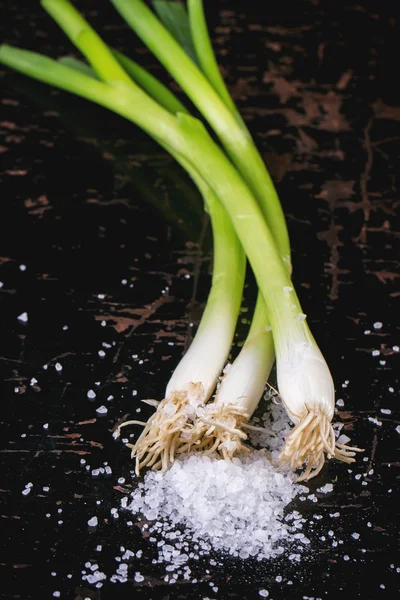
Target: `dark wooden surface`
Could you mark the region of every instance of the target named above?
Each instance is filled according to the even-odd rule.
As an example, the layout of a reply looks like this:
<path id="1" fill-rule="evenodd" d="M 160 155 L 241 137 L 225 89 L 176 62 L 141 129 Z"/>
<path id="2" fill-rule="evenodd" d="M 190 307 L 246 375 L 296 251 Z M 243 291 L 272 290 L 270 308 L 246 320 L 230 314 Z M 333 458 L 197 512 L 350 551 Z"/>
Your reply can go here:
<path id="1" fill-rule="evenodd" d="M 257 564 L 223 558 L 221 566 L 210 566 L 208 559 L 192 566 L 199 583 L 180 582 L 172 586 L 163 582 L 164 566 L 153 565 L 154 549 L 138 527 L 127 528 L 124 512 L 116 522 L 109 510 L 118 505 L 124 489 L 117 480 L 132 468 L 126 450 L 112 439 L 111 430 L 117 420 L 140 407 L 140 397 L 162 398 L 165 383 L 192 335 L 191 322 L 198 322 L 209 285 L 210 237 L 200 199 L 186 177 L 160 149 L 131 124 L 83 101 L 2 70 L 0 205 L 0 291 L 1 311 L 0 360 L 2 381 L 0 597 L 50 599 L 57 590 L 62 598 L 258 598 L 258 589 L 267 588 L 272 598 L 335 597 L 394 598 L 398 590 L 398 493 L 399 355 L 394 347 L 399 346 L 399 227 L 397 190 L 399 167 L 400 111 L 391 61 L 397 50 L 398 26 L 386 3 L 309 1 L 265 3 L 264 12 L 253 2 L 207 2 L 209 20 L 223 72 L 276 181 L 288 221 L 293 247 L 295 283 L 314 333 L 332 369 L 338 397 L 345 401 L 337 416 L 345 422 L 344 431 L 367 450 L 350 473 L 345 465 L 331 463 L 310 486 L 311 490 L 335 480 L 334 493 L 296 506 L 309 520 L 317 512 L 325 517 L 314 526 L 310 547 L 299 566 L 285 559 Z M 55 56 L 73 51 L 65 37 L 35 3 L 15 2 L 3 7 L 2 39 Z M 87 17 L 106 40 L 137 56 L 163 78 L 165 74 L 107 3 L 81 2 Z M 85 561 L 97 561 L 104 573 L 113 574 L 120 546 L 145 551 L 129 572 L 141 571 L 145 581 L 105 586 L 96 591 L 80 580 Z M 108 462 L 114 474 L 94 480 L 79 463 L 82 458 L 93 468 Z M 329 514 L 339 512 L 332 528 L 343 543 L 333 549 L 325 533 L 329 528 Z M 95 532 L 88 532 L 87 520 L 96 513 L 100 523 Z M 109 414 L 98 419 L 95 409 L 105 403 Z M 255 289 L 250 279 L 247 303 L 250 308 Z M 27 498 L 20 493 L 30 481 L 34 485 Z M 26 325 L 16 318 L 25 311 L 29 314 Z M 91 388 L 98 394 L 92 403 L 86 396 Z M 209 586 L 210 577 L 219 588 L 216 594 Z M 245 325 L 239 325 L 239 337 L 245 336 Z M 142 406 L 141 415 L 148 416 L 151 410 Z"/>

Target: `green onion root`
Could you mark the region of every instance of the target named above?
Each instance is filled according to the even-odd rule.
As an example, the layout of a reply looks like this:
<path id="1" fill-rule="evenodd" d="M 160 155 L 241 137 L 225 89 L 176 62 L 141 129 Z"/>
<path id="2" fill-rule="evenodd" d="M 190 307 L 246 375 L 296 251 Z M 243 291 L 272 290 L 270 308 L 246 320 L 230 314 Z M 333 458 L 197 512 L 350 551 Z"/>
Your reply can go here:
<path id="1" fill-rule="evenodd" d="M 318 475 L 325 463 L 325 456 L 329 459 L 334 458 L 349 464 L 355 462 L 355 457 L 357 452 L 363 452 L 363 450 L 355 447 L 351 447 L 337 442 L 335 436 L 331 421 L 327 416 L 319 412 L 309 411 L 306 415 L 293 429 L 287 439 L 284 447 L 277 461 L 281 467 L 288 463 L 293 471 L 301 468 L 306 465 L 303 472 L 297 479 L 298 482 L 308 480 Z"/>

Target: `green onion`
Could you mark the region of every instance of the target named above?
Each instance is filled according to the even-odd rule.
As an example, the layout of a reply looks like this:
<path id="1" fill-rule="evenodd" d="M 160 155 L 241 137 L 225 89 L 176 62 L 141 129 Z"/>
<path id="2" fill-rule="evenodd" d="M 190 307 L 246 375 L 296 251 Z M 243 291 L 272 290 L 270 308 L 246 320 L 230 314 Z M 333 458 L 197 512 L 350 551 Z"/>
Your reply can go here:
<path id="1" fill-rule="evenodd" d="M 157 140 L 176 159 L 192 178 L 202 195 L 206 209 L 209 214 L 213 233 L 214 251 L 212 284 L 205 309 L 196 334 L 188 350 L 174 371 L 166 387 L 165 398 L 157 405 L 157 409 L 147 423 L 134 420 L 126 421 L 117 430 L 117 437 L 123 425 L 144 424 L 144 429 L 135 445 L 128 444 L 136 461 L 137 474 L 143 466 L 149 466 L 166 468 L 172 462 L 182 440 L 180 432 L 189 418 L 194 418 L 198 408 L 206 403 L 215 388 L 217 380 L 230 350 L 240 306 L 244 281 L 245 265 L 245 256 L 228 216 L 213 191 L 186 159 L 171 148 L 162 140 Z M 111 53 L 100 38 L 88 25 L 69 3 L 64 0 L 46 0 L 42 3 L 90 61 L 93 52 L 96 58 L 91 64 L 104 80 L 112 85 L 117 81 L 127 85 L 127 80 L 113 63 L 127 67 L 129 74 L 129 85 L 136 89 L 135 80 L 172 113 L 186 110 L 168 89 L 135 63 L 118 52 Z M 96 73 L 79 61 L 64 59 L 60 62 L 95 79 Z M 100 62 L 107 56 L 106 68 Z M 85 40 L 90 40 L 89 46 Z"/>
<path id="2" fill-rule="evenodd" d="M 214 402 L 208 404 L 197 420 L 193 429 L 186 445 L 182 447 L 182 451 L 193 447 L 198 450 L 219 451 L 223 457 L 228 458 L 246 448 L 242 442 L 247 436 L 243 429 L 249 428 L 248 422 L 255 410 L 261 398 L 275 358 L 273 340 L 266 307 L 262 294 L 259 292 L 250 330 L 240 353 L 223 377 L 218 389 Z M 188 1 L 190 30 L 188 31 L 185 19 L 179 30 L 186 30 L 186 37 L 196 52 L 196 60 L 205 76 L 228 108 L 236 118 L 246 133 L 246 127 L 240 116 L 220 73 L 208 33 L 202 1 Z M 171 13 L 176 21 L 182 17 L 182 5 L 170 1 L 170 18 L 166 24 L 171 32 Z M 272 231 L 278 248 L 284 244 L 287 237 L 283 240 L 277 239 L 277 231 Z M 172 9 L 176 5 L 181 7 L 175 14 Z M 286 231 L 286 224 L 283 220 L 281 229 Z M 264 196 L 263 208 L 267 209 Z M 282 253 L 287 252 L 287 248 L 282 248 Z"/>
<path id="3" fill-rule="evenodd" d="M 88 58 L 97 74 L 108 83 L 103 83 L 39 55 L 7 47 L 0 49 L 0 61 L 31 76 L 82 96 L 106 107 L 136 123 L 176 155 L 184 158 L 209 186 L 225 208 L 248 257 L 265 301 L 270 319 L 276 351 L 279 389 L 284 405 L 296 426 L 287 441 L 281 462 L 289 461 L 293 469 L 309 461 L 302 479 L 316 474 L 323 466 L 325 454 L 352 463 L 355 450 L 336 443 L 331 423 L 334 410 L 334 387 L 328 367 L 309 329 L 288 273 L 288 254 L 277 249 L 287 246 L 279 201 L 271 201 L 277 194 L 249 135 L 195 65 L 143 3 L 138 0 L 122 2 L 114 0 L 122 14 L 126 12 L 140 34 L 160 54 L 163 47 L 168 68 L 192 99 L 197 102 L 215 129 L 238 170 L 211 138 L 200 121 L 186 114 L 173 115 L 134 84 L 103 43 L 81 18 L 75 21 L 72 17 L 73 8 L 63 0 L 43 2 L 74 42 Z M 268 214 L 266 222 L 255 196 Z M 66 21 L 62 15 L 62 7 L 67 7 Z M 212 337 L 212 346 L 218 340 L 218 334 Z M 176 435 L 181 434 L 177 425 Z"/>

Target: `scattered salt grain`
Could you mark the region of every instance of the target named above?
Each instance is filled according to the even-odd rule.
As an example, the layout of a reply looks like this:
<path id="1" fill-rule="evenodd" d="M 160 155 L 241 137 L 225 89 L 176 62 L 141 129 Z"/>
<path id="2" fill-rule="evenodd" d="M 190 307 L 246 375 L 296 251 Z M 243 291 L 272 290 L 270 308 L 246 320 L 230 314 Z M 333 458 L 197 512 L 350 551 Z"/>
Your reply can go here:
<path id="1" fill-rule="evenodd" d="M 393 387 L 389 387 L 388 390 L 390 393 L 394 393 L 394 388 Z"/>
<path id="2" fill-rule="evenodd" d="M 400 434 L 400 425 L 398 425 L 395 429 L 396 432 Z"/>
<path id="3" fill-rule="evenodd" d="M 347 435 L 343 434 L 341 435 L 340 435 L 337 441 L 341 444 L 347 444 L 350 440 L 350 439 Z"/>
<path id="4" fill-rule="evenodd" d="M 38 380 L 34 377 L 32 377 L 30 381 L 30 386 L 33 386 L 38 383 Z"/>
<path id="5" fill-rule="evenodd" d="M 382 414 L 390 415 L 392 411 L 390 410 L 392 409 L 388 409 L 382 408 L 381 411 Z"/>
<path id="6" fill-rule="evenodd" d="M 22 272 L 26 271 L 26 267 L 27 268 L 25 264 L 21 264 L 20 266 L 19 264 L 19 270 Z"/>
<path id="7" fill-rule="evenodd" d="M 316 491 L 324 494 L 329 493 L 333 491 L 333 485 L 332 483 L 328 483 L 326 484 L 320 488 L 316 489 L 318 490 Z"/>
<path id="8" fill-rule="evenodd" d="M 378 350 L 373 350 L 372 352 L 372 356 L 376 356 L 380 355 L 380 351 Z"/>
<path id="9" fill-rule="evenodd" d="M 392 348 L 394 352 L 399 352 L 400 349 L 398 345 L 394 345 Z"/>
<path id="10" fill-rule="evenodd" d="M 105 351 L 103 350 L 99 350 L 98 353 L 99 357 L 104 358 L 106 355 Z"/>
<path id="11" fill-rule="evenodd" d="M 368 417 L 368 420 L 378 426 L 381 426 L 382 425 L 382 421 L 380 421 L 376 418 L 372 417 Z"/>
<path id="12" fill-rule="evenodd" d="M 56 598 L 60 597 L 60 591 L 54 591 L 53 593 L 53 597 L 58 597 Z"/>
<path id="13" fill-rule="evenodd" d="M 343 558 L 345 561 L 349 561 L 350 559 L 351 558 L 347 555 L 344 555 Z"/>
<path id="14" fill-rule="evenodd" d="M 344 403 L 343 399 L 339 399 L 336 401 L 336 405 L 339 407 L 344 407 Z"/>
<path id="15" fill-rule="evenodd" d="M 265 598 L 269 596 L 269 592 L 265 589 L 260 589 L 262 590 L 258 590 L 260 591 L 258 592 L 260 596 Z"/>
<path id="16" fill-rule="evenodd" d="M 88 520 L 88 526 L 91 527 L 97 527 L 98 523 L 98 518 L 95 516 Z"/>
<path id="17" fill-rule="evenodd" d="M 136 572 L 134 578 L 136 582 L 142 582 L 144 580 L 144 576 L 142 575 L 138 572 Z"/>
<path id="18" fill-rule="evenodd" d="M 95 394 L 94 390 L 90 389 L 87 393 L 87 397 L 90 399 L 92 399 L 96 398 L 96 392 Z"/>
<path id="19" fill-rule="evenodd" d="M 103 405 L 96 409 L 96 413 L 99 415 L 106 415 L 108 412 L 108 408 Z"/>
<path id="20" fill-rule="evenodd" d="M 23 312 L 16 318 L 20 321 L 26 323 L 28 320 L 28 316 L 27 312 Z"/>
<path id="21" fill-rule="evenodd" d="M 4 285 L 2 281 L 0 281 L 0 289 L 3 288 L 3 284 Z"/>
<path id="22" fill-rule="evenodd" d="M 62 371 L 63 367 L 62 366 L 58 361 L 55 365 L 55 368 L 57 372 L 58 372 Z"/>
<path id="23" fill-rule="evenodd" d="M 47 430 L 49 426 L 49 425 L 50 424 L 46 423 L 44 424 L 43 425 L 43 429 Z"/>
<path id="24" fill-rule="evenodd" d="M 360 534 L 356 532 L 355 532 L 351 534 L 354 539 L 357 540 L 360 538 Z"/>
<path id="25" fill-rule="evenodd" d="M 104 327 L 106 326 L 106 321 L 104 320 L 101 321 L 101 326 Z"/>

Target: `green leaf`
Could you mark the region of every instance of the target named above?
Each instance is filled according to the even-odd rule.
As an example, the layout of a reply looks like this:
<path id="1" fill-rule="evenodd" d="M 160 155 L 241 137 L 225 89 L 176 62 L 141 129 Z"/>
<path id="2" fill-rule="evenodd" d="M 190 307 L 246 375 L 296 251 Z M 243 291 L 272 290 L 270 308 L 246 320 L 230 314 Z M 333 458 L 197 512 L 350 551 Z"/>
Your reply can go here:
<path id="1" fill-rule="evenodd" d="M 158 16 L 170 33 L 195 63 L 198 63 L 193 41 L 188 17 L 185 5 L 176 1 L 162 0 L 153 0 L 152 4 Z"/>

